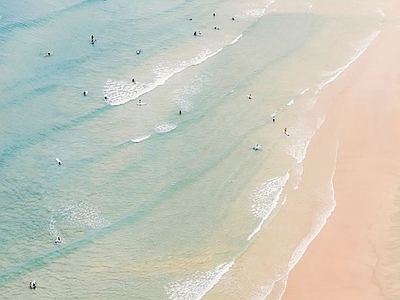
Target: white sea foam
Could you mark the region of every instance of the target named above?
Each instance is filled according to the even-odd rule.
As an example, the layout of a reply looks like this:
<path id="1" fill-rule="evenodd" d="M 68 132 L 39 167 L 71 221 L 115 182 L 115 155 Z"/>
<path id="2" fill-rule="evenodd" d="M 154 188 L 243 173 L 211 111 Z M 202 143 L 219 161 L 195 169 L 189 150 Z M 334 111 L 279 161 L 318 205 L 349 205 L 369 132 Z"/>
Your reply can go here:
<path id="1" fill-rule="evenodd" d="M 233 39 L 229 44 L 230 45 L 232 45 L 239 41 L 242 36 L 242 34 L 240 34 L 240 35 Z"/>
<path id="2" fill-rule="evenodd" d="M 316 129 L 303 127 L 298 125 L 291 129 L 291 138 L 290 143 L 286 149 L 285 147 L 285 152 L 291 156 L 295 159 L 297 163 L 301 163 L 305 157 L 306 153 L 310 140 L 315 133 Z"/>
<path id="3" fill-rule="evenodd" d="M 61 207 L 58 211 L 58 213 L 63 220 L 71 224 L 72 224 L 84 227 L 88 227 L 96 229 L 106 227 L 110 224 L 102 215 L 101 212 L 92 207 L 88 204 L 84 202 L 72 201 L 68 205 Z"/>
<path id="4" fill-rule="evenodd" d="M 252 298 L 255 300 L 264 299 L 270 294 L 274 287 L 276 282 L 283 281 L 284 286 L 283 287 L 276 299 L 280 300 L 284 294 L 290 272 L 295 266 L 304 254 L 310 244 L 320 232 L 324 226 L 326 224 L 327 220 L 334 210 L 336 206 L 336 202 L 334 198 L 333 179 L 334 171 L 330 180 L 326 187 L 326 190 L 321 190 L 320 198 L 325 200 L 325 206 L 322 208 L 321 213 L 314 221 L 308 233 L 301 241 L 297 246 L 293 252 L 287 266 L 287 271 L 281 274 L 275 278 L 274 282 L 268 285 L 259 287 L 260 291 Z M 337 147 L 336 150 L 337 153 Z"/>
<path id="5" fill-rule="evenodd" d="M 305 158 L 309 143 L 312 138 L 323 123 L 325 119 L 325 115 L 318 117 L 313 124 L 305 124 L 310 121 L 301 119 L 291 130 L 291 137 L 289 145 L 285 148 L 285 152 L 290 155 L 295 159 L 297 163 L 301 163 Z M 312 97 L 308 105 L 312 106 L 315 102 L 317 97 Z"/>
<path id="6" fill-rule="evenodd" d="M 165 123 L 163 124 L 158 125 L 155 127 L 155 131 L 158 133 L 165 133 L 169 132 L 173 130 L 177 127 L 177 125 L 169 123 Z"/>
<path id="7" fill-rule="evenodd" d="M 251 209 L 252 212 L 255 217 L 261 219 L 261 221 L 259 224 L 248 237 L 247 240 L 251 240 L 256 233 L 260 231 L 262 225 L 276 207 L 284 186 L 289 178 L 289 173 L 286 173 L 285 176 L 273 178 L 262 184 L 258 187 L 256 189 L 251 197 L 251 199 L 253 202 Z"/>
<path id="8" fill-rule="evenodd" d="M 249 9 L 244 11 L 244 16 L 249 16 L 257 18 L 261 18 L 259 17 L 263 16 L 264 12 L 265 12 L 265 8 L 261 9 Z"/>
<path id="9" fill-rule="evenodd" d="M 190 276 L 185 279 L 170 283 L 165 286 L 165 290 L 167 294 L 169 299 L 174 300 L 198 300 L 202 298 L 206 293 L 212 289 L 215 284 L 217 284 L 224 274 L 233 266 L 234 262 L 232 261 L 218 265 L 214 270 L 203 272 L 197 272 Z"/>
<path id="10" fill-rule="evenodd" d="M 149 137 L 150 139 L 150 135 L 146 135 L 146 136 L 139 137 L 135 139 L 130 140 L 134 143 L 139 143 L 143 141 L 148 139 Z"/>
<path id="11" fill-rule="evenodd" d="M 378 14 L 384 18 L 386 17 L 386 16 L 383 10 L 379 7 L 377 7 L 376 10 Z"/>
<path id="12" fill-rule="evenodd" d="M 309 89 L 310 88 L 306 88 L 300 92 L 300 95 L 304 95 Z"/>
<path id="13" fill-rule="evenodd" d="M 265 9 L 266 8 L 270 7 L 274 2 L 275 4 L 275 0 L 273 0 L 269 2 L 265 5 Z"/>
<path id="14" fill-rule="evenodd" d="M 333 177 L 335 173 L 335 169 L 334 168 L 330 179 L 326 186 L 321 188 L 319 198 L 324 200 L 324 206 L 321 211 L 320 215 L 314 221 L 308 233 L 302 240 L 298 245 L 292 254 L 290 259 L 288 263 L 288 269 L 287 273 L 278 278 L 275 282 L 285 279 L 285 286 L 278 300 L 280 300 L 284 294 L 285 288 L 287 284 L 287 280 L 290 272 L 295 266 L 304 254 L 310 244 L 321 231 L 330 216 L 336 207 L 336 203 L 333 184 Z M 337 158 L 338 144 L 336 147 L 335 161 Z M 334 165 L 336 169 L 336 160 L 333 165 Z"/>
<path id="15" fill-rule="evenodd" d="M 325 77 L 329 76 L 329 78 L 323 82 L 317 88 L 321 89 L 327 85 L 332 82 L 345 70 L 364 53 L 372 42 L 374 41 L 381 31 L 379 30 L 374 32 L 366 38 L 362 40 L 352 44 L 354 51 L 354 53 L 347 64 L 346 64 L 342 67 L 332 71 L 322 73 L 321 76 Z"/>
<path id="16" fill-rule="evenodd" d="M 208 75 L 204 74 L 197 76 L 192 80 L 190 84 L 181 88 L 174 90 L 174 98 L 175 102 L 179 107 L 181 110 L 185 111 L 189 111 L 192 105 L 192 104 L 189 100 L 190 97 L 197 94 L 201 91 L 203 84 L 207 82 L 208 80 Z"/>
<path id="17" fill-rule="evenodd" d="M 290 106 L 294 104 L 294 99 L 292 99 L 285 105 Z"/>
<path id="18" fill-rule="evenodd" d="M 164 85 L 168 79 L 169 79 L 174 75 L 192 66 L 198 65 L 222 51 L 224 47 L 222 47 L 216 50 L 206 49 L 200 52 L 198 55 L 191 59 L 173 63 L 171 62 L 165 62 L 155 67 L 153 71 L 155 75 L 155 79 L 149 83 L 140 83 L 134 84 L 108 79 L 103 90 L 104 96 L 106 97 L 105 102 L 111 105 L 121 105 L 137 98 L 153 90 L 159 86 Z"/>
<path id="19" fill-rule="evenodd" d="M 135 99 L 144 93 L 148 89 L 148 85 L 140 83 L 133 84 L 129 82 L 112 80 L 113 79 L 108 79 L 105 84 L 103 89 L 103 93 L 105 98 L 104 101 L 108 104 L 113 105 L 117 105 L 128 102 L 132 99 Z"/>
<path id="20" fill-rule="evenodd" d="M 262 300 L 266 299 L 266 298 L 271 292 L 273 290 L 274 284 L 272 284 L 270 285 L 258 287 L 259 289 L 259 290 L 256 295 L 252 296 L 252 300 Z"/>
<path id="21" fill-rule="evenodd" d="M 49 233 L 51 237 L 52 237 L 55 241 L 57 237 L 60 237 L 60 243 L 64 243 L 66 242 L 64 238 L 63 238 L 59 232 L 56 227 L 56 220 L 55 220 L 52 215 L 49 224 Z"/>

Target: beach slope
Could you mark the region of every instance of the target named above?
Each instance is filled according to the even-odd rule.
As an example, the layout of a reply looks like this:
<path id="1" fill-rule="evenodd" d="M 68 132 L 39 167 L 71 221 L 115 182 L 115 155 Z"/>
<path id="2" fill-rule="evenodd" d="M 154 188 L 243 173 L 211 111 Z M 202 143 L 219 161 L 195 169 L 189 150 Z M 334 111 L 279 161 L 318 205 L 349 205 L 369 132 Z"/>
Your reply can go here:
<path id="1" fill-rule="evenodd" d="M 318 141 L 334 132 L 338 142 L 336 170 L 333 179 L 336 207 L 323 229 L 310 245 L 301 259 L 290 273 L 283 300 L 341 299 L 400 299 L 399 274 L 394 267 L 399 265 L 399 258 L 394 254 L 400 250 L 398 239 L 400 233 L 394 217 L 397 210 L 394 202 L 399 202 L 400 171 L 400 27 L 395 18 L 393 22 L 389 20 L 383 24 L 379 35 L 361 57 L 350 66 L 341 76 L 322 91 L 320 98 L 324 98 L 332 101 L 326 120 L 310 144 L 310 152 L 317 157 L 305 159 L 305 169 L 310 167 L 324 155 L 318 148 Z"/>

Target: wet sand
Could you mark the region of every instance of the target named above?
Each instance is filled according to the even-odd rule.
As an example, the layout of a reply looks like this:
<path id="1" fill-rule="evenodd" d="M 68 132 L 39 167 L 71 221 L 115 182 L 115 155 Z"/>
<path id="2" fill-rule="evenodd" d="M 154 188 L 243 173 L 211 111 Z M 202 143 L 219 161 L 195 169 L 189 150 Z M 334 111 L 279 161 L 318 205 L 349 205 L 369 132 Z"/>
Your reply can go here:
<path id="1" fill-rule="evenodd" d="M 319 96 L 323 100 L 332 101 L 326 120 L 311 142 L 304 163 L 307 169 L 319 162 L 324 155 L 323 151 L 318 151 L 319 142 L 325 138 L 332 138 L 332 132 L 338 141 L 336 168 L 333 180 L 336 208 L 319 234 L 312 242 L 298 263 L 290 273 L 283 300 L 341 299 L 399 299 L 400 295 L 399 273 L 395 267 L 399 265 L 398 253 L 400 232 L 395 215 L 398 209 L 395 205 L 396 197 L 398 203 L 400 182 L 400 29 L 398 13 L 400 9 L 392 1 L 390 9 L 384 9 L 392 14 L 382 26 L 380 34 L 360 58 L 356 61 L 335 81 L 325 88 Z"/>

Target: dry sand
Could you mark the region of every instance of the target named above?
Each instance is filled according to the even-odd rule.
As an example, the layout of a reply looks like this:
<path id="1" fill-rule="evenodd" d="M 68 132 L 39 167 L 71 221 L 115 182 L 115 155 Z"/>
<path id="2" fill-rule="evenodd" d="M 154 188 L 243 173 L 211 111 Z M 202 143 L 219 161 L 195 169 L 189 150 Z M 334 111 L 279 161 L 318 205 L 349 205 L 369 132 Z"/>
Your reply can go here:
<path id="1" fill-rule="evenodd" d="M 381 32 L 365 53 L 344 72 L 337 80 L 326 87 L 318 97 L 333 100 L 324 123 L 311 142 L 307 153 L 312 153 L 315 157 L 307 157 L 304 162 L 306 168 L 318 162 L 324 153 L 318 151 L 319 141 L 333 132 L 338 140 L 337 164 L 333 182 L 337 206 L 320 233 L 309 246 L 302 258 L 291 272 L 283 300 L 343 299 L 400 299 L 400 272 L 393 267 L 399 265 L 400 258 L 396 254 L 399 250 L 400 230 L 395 226 L 393 217 L 397 210 L 394 205 L 400 184 L 400 27 L 397 23 L 400 18 L 395 17 L 383 24 Z M 392 15 L 400 10 L 397 4 L 391 1 Z"/>

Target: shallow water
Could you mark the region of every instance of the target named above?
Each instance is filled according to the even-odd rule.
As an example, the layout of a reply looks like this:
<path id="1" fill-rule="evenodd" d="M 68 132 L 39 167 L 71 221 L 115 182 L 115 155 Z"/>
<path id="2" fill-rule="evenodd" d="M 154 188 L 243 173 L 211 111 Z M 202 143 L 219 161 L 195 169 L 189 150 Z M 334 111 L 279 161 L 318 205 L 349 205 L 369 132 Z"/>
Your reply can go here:
<path id="1" fill-rule="evenodd" d="M 229 292 L 229 285 L 217 285 L 230 277 L 237 258 L 244 255 L 261 228 L 266 227 L 282 210 L 301 181 L 303 159 L 310 139 L 323 121 L 326 105 L 318 105 L 318 92 L 361 54 L 377 34 L 382 16 L 374 10 L 358 15 L 331 15 L 317 7 L 326 7 L 324 1 L 314 3 L 313 7 L 292 1 L 213 2 L 173 1 L 164 2 L 98 1 L 84 1 L 0 3 L 0 76 L 2 97 L 0 101 L 0 256 L 0 284 L 2 297 L 11 299 L 42 298 L 86 298 L 107 299 L 111 297 L 143 299 L 200 299 L 208 292 L 210 298 L 221 289 Z M 329 205 L 313 211 L 307 216 L 311 224 L 315 218 L 326 219 L 326 214 L 334 208 L 328 173 L 325 192 Z M 265 295 L 268 291 L 259 282 L 281 280 L 289 260 L 281 259 L 283 274 L 255 274 Z M 299 240 L 306 238 L 310 230 L 306 229 L 287 236 L 289 259 Z M 38 288 L 30 292 L 27 284 L 35 278 Z M 237 294 L 250 299 L 255 291 L 242 291 Z M 293 226 L 290 215 L 280 214 L 289 226 Z M 274 237 L 281 239 L 288 228 L 283 228 Z M 256 143 L 264 145 L 261 151 L 251 150 Z M 283 135 L 283 127 L 289 127 L 290 137 Z M 202 37 L 194 37 L 193 31 L 202 31 Z M 56 236 L 61 236 L 62 243 L 54 244 Z M 96 38 L 95 44 L 89 43 L 92 33 Z M 264 254 L 272 260 L 277 253 Z M 55 158 L 59 158 L 63 165 L 57 165 Z M 137 105 L 139 99 L 147 105 Z M 275 124 L 270 118 L 276 114 Z"/>

